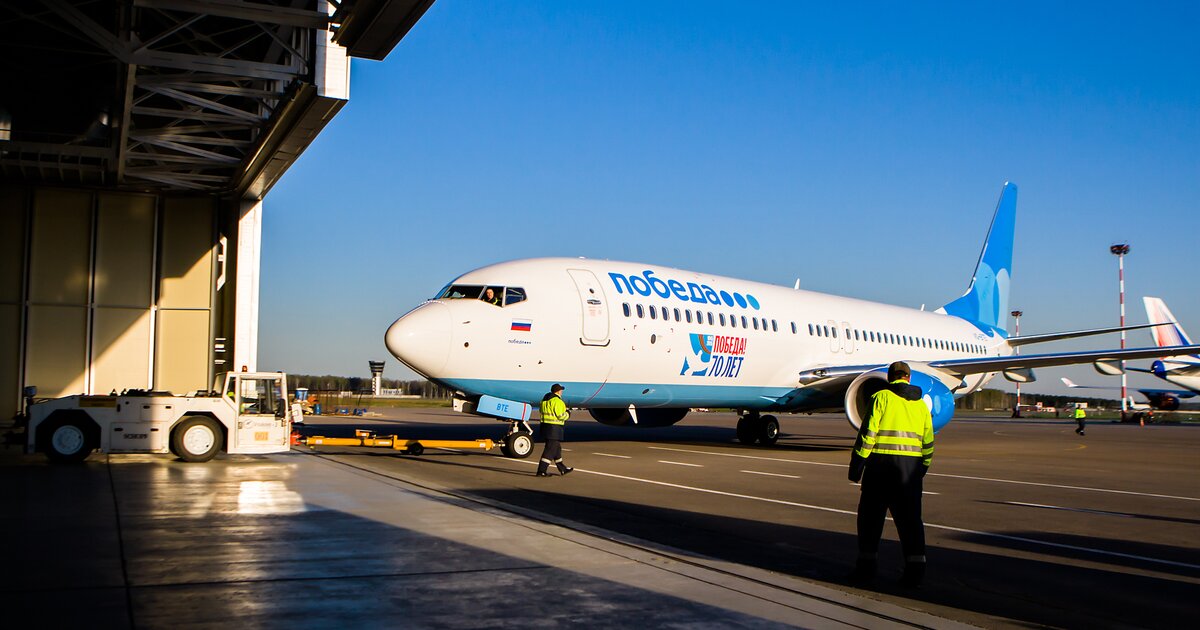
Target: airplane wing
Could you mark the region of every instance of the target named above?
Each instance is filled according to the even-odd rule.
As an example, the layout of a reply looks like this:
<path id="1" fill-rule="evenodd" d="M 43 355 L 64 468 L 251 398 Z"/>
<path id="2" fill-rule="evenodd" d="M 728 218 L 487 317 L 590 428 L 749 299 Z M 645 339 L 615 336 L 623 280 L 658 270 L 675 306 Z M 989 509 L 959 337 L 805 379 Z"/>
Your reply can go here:
<path id="1" fill-rule="evenodd" d="M 1140 348 L 1122 350 L 1118 349 L 1057 353 L 1018 355 L 932 361 L 927 364 L 932 367 L 941 369 L 960 376 L 1025 368 L 1049 367 L 1101 361 L 1114 361 L 1153 358 L 1178 354 L 1189 354 L 1200 351 L 1200 345 Z"/>
<path id="2" fill-rule="evenodd" d="M 1118 332 L 1171 325 L 1175 322 L 1162 322 L 1142 325 L 1119 327 L 1113 327 L 1033 335 L 1026 335 L 1018 337 L 1009 337 L 1007 341 L 1011 348 L 1030 344 L 1039 343 Z"/>
<path id="3" fill-rule="evenodd" d="M 1196 396 L 1197 392 L 1186 390 L 1143 388 L 1132 387 L 1132 389 L 1141 393 L 1149 398 L 1156 396 L 1168 395 L 1180 398 L 1190 398 Z M 1115 386 L 1094 386 L 1080 385 L 1075 383 L 1066 377 L 1060 379 L 1068 388 L 1077 389 L 1118 390 L 1122 388 Z"/>
<path id="4" fill-rule="evenodd" d="M 1118 349 L 1055 353 L 1001 356 L 929 361 L 923 364 L 960 378 L 969 375 L 1027 368 L 1048 367 L 1103 361 L 1133 360 L 1194 353 L 1200 351 L 1200 345 L 1140 348 L 1122 350 Z M 813 384 L 830 379 L 860 374 L 883 366 L 882 364 L 832 366 L 806 370 L 800 373 L 800 383 Z"/>

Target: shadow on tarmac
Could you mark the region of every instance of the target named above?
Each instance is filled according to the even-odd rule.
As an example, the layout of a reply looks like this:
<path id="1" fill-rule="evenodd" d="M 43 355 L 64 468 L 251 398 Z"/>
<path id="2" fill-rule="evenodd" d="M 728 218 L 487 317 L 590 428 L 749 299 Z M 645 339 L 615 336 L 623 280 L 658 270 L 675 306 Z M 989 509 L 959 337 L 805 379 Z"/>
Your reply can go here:
<path id="1" fill-rule="evenodd" d="M 1164 566 L 1149 567 L 1132 559 L 1110 569 L 1055 563 L 1014 556 L 1010 549 L 987 553 L 932 547 L 927 550 L 930 568 L 925 584 L 915 591 L 898 585 L 903 555 L 898 542 L 886 538 L 895 534 L 890 523 L 880 549 L 880 574 L 873 591 L 895 598 L 919 600 L 933 605 L 932 613 L 940 614 L 937 608 L 964 610 L 1021 622 L 1062 627 L 1111 627 L 1118 625 L 1171 628 L 1190 626 L 1194 620 L 1195 583 L 1134 574 L 1129 569 L 1150 568 L 1162 573 Z M 470 494 L 584 523 L 689 552 L 835 585 L 850 590 L 844 579 L 856 554 L 855 536 L 801 525 L 787 525 L 565 494 L 546 488 L 528 488 L 519 490 L 471 490 Z M 1125 546 L 1127 542 L 1097 538 L 1068 540 L 1064 543 L 1108 549 Z M 1159 558 L 1171 558 L 1192 550 L 1158 546 L 1148 552 Z M 997 539 L 960 535 L 961 540 L 996 547 Z M 1095 562 L 1099 558 L 1082 552 L 1068 557 Z M 1029 538 L 1047 539 L 1044 533 L 1025 533 Z M 987 623 L 976 618 L 968 623 Z"/>

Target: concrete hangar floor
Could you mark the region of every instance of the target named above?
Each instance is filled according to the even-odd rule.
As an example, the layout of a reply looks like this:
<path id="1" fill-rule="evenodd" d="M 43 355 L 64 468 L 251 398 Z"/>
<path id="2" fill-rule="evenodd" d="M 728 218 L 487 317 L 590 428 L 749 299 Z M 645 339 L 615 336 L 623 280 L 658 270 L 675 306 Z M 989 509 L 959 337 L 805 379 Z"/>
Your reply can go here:
<path id="1" fill-rule="evenodd" d="M 847 587 L 841 579 L 853 561 L 857 488 L 844 479 L 852 435 L 840 416 L 781 416 L 783 438 L 771 448 L 738 445 L 729 413 L 695 413 L 673 428 L 645 430 L 618 429 L 579 419 L 569 424 L 565 458 L 577 471 L 568 477 L 534 478 L 535 459 L 507 459 L 493 452 L 430 449 L 417 458 L 386 449 L 321 447 L 272 456 L 224 456 L 208 464 L 187 464 L 162 456 L 93 456 L 81 467 L 49 467 L 36 456 L 5 454 L 0 470 L 9 478 L 0 532 L 11 545 L 0 594 L 5 616 L 64 626 L 85 622 L 110 626 L 220 625 L 233 618 L 264 626 L 498 627 L 519 624 L 612 627 L 710 624 L 723 627 L 954 627 L 1190 627 L 1200 589 L 1200 427 L 1090 424 L 1085 438 L 1074 435 L 1074 422 L 1032 422 L 960 417 L 941 433 L 925 499 L 930 571 L 921 590 L 897 587 L 901 552 L 890 524 L 881 549 L 881 582 L 870 592 Z M 311 417 L 304 433 L 348 436 L 356 426 L 409 438 L 458 439 L 496 437 L 504 426 L 440 409 L 413 409 L 364 418 Z"/>

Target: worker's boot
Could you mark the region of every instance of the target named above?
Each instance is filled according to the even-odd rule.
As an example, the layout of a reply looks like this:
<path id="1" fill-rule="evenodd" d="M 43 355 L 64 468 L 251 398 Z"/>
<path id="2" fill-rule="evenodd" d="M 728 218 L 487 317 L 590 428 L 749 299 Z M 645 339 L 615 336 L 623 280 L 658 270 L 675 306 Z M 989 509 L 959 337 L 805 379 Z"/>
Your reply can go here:
<path id="1" fill-rule="evenodd" d="M 877 562 L 874 556 L 867 557 L 861 556 L 857 559 L 855 567 L 846 577 L 847 581 L 852 585 L 858 587 L 865 587 L 871 585 L 875 578 L 877 570 Z"/>
<path id="2" fill-rule="evenodd" d="M 561 476 L 562 475 L 567 475 L 575 469 L 565 465 L 562 460 L 557 460 L 559 461 L 555 462 Z"/>
<path id="3" fill-rule="evenodd" d="M 547 471 L 550 463 L 552 463 L 546 459 L 541 459 L 539 462 L 538 468 L 535 476 L 540 477 L 548 477 L 549 475 Z"/>
<path id="4" fill-rule="evenodd" d="M 926 567 L 926 562 L 923 560 L 919 561 L 912 561 L 906 562 L 900 582 L 902 586 L 910 588 L 918 588 L 924 578 Z"/>

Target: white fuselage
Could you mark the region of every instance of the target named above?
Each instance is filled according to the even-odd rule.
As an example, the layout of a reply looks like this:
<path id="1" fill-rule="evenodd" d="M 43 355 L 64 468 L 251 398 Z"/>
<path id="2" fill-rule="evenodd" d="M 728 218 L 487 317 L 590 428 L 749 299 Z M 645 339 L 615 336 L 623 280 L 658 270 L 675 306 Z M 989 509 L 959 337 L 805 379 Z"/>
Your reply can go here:
<path id="1" fill-rule="evenodd" d="M 802 371 L 839 366 L 884 365 L 897 360 L 916 362 L 1012 354 L 1002 335 L 985 332 L 965 320 L 949 315 L 646 264 L 563 258 L 515 260 L 478 269 L 458 278 L 446 288 L 464 287 L 467 297 L 438 297 L 419 306 L 395 322 L 385 336 L 390 352 L 422 375 L 469 395 L 485 394 L 525 402 L 538 402 L 552 382 L 566 384 L 568 404 L 589 407 L 725 407 L 803 410 L 840 406 L 817 386 L 807 393 L 798 376 Z M 476 298 L 475 287 L 516 288 L 525 299 L 498 307 Z M 972 392 L 992 375 L 971 375 L 956 394 Z"/>

